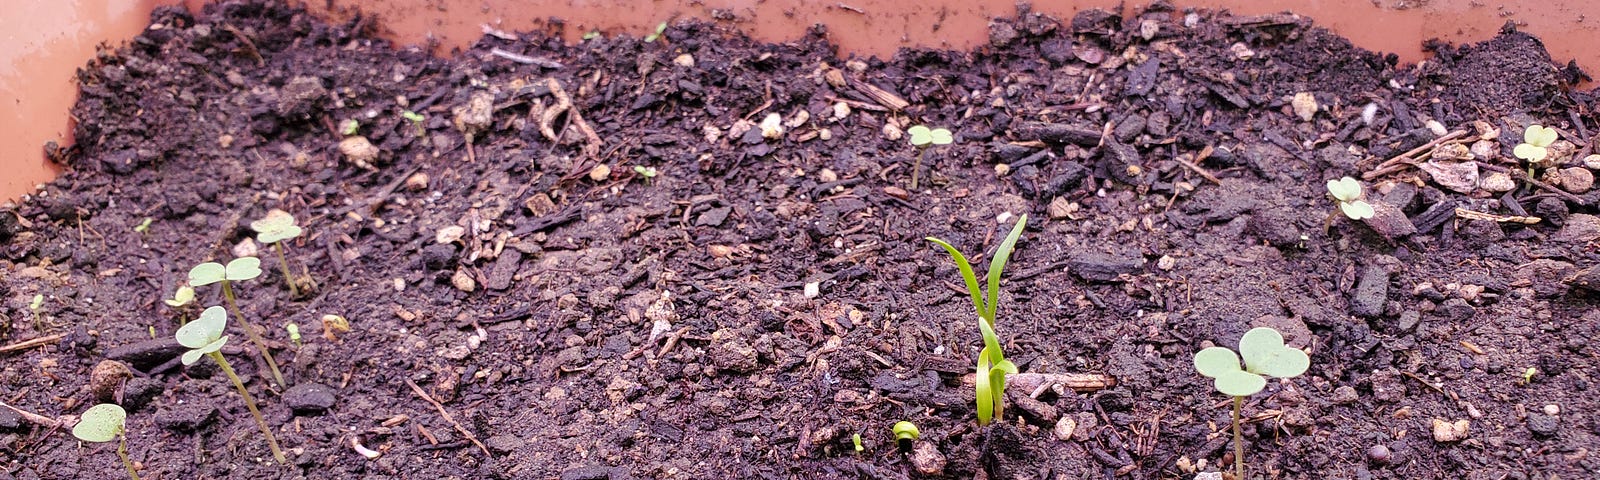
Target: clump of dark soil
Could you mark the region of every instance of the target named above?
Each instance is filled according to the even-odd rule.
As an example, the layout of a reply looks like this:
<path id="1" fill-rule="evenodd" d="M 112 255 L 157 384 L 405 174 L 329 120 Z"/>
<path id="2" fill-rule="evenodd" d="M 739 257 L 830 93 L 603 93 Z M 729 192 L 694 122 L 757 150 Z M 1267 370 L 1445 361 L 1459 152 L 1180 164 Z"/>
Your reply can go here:
<path id="1" fill-rule="evenodd" d="M 1584 159 L 1592 151 L 1593 97 L 1562 82 L 1536 40 L 1513 31 L 1479 45 L 1437 48 L 1441 59 L 1419 69 L 1360 49 L 1294 15 L 1241 17 L 1193 11 L 1087 12 L 1067 21 L 1029 14 L 997 21 L 991 45 L 971 52 L 907 50 L 890 59 L 837 59 L 821 33 L 786 44 L 759 44 L 713 24 L 675 24 L 658 42 L 603 37 L 568 46 L 549 32 L 492 35 L 450 60 L 373 40 L 364 21 L 332 26 L 277 2 L 227 0 L 196 14 L 165 8 L 131 45 L 105 50 L 82 71 L 72 171 L 20 205 L 0 210 L 0 402 L 54 419 L 80 413 L 105 393 L 128 408 L 129 451 L 145 478 L 1110 478 L 1186 478 L 1230 464 L 1229 405 L 1190 365 L 1193 352 L 1267 324 L 1313 354 L 1311 371 L 1248 399 L 1247 463 L 1269 478 L 1588 478 L 1600 471 L 1595 369 L 1597 198 Z M 248 341 L 224 349 L 261 403 L 292 465 L 274 465 L 240 398 L 208 362 L 182 368 L 171 334 L 193 311 L 164 305 L 192 265 L 254 249 L 248 224 L 274 208 L 295 213 L 307 234 L 288 245 L 289 268 L 316 281 L 311 293 L 293 299 L 271 255 L 261 279 L 239 285 L 243 312 L 260 327 L 293 388 L 276 390 Z M 970 373 L 981 342 L 957 269 L 923 237 L 936 234 L 983 260 L 1022 213 L 1031 219 L 1002 285 L 998 332 L 1022 372 L 1083 375 L 1115 386 L 1017 392 L 1002 424 L 976 426 Z M 87 445 L 0 408 L 0 478 L 113 478 L 122 474 L 110 445 Z M 1529 122 L 1557 127 L 1572 146 L 1532 183 L 1511 153 Z M 1364 178 L 1377 218 L 1329 222 L 1325 181 L 1348 175 Z M 957 141 L 929 152 L 919 190 L 908 189 L 914 150 L 901 135 L 913 124 L 950 127 Z M 889 426 L 911 419 L 923 432 L 913 455 L 896 448 Z M 131 365 L 133 376 L 91 386 L 90 371 L 107 358 Z M 1435 437 L 1435 422 L 1468 424 L 1466 435 Z M 201 288 L 200 305 L 219 304 L 218 292 Z"/>

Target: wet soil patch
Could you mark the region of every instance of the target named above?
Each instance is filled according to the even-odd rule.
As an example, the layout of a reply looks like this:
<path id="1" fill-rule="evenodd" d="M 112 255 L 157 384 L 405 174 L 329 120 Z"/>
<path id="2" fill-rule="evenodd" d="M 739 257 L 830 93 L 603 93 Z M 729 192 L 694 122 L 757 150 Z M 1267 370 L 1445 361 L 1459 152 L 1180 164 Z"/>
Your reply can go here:
<path id="1" fill-rule="evenodd" d="M 1188 478 L 1230 463 L 1228 401 L 1192 370 L 1191 354 L 1214 343 L 1232 347 L 1249 327 L 1271 325 L 1313 356 L 1306 376 L 1271 386 L 1245 403 L 1247 459 L 1254 472 L 1285 478 L 1583 478 L 1596 475 L 1600 427 L 1594 396 L 1598 219 L 1590 170 L 1593 96 L 1566 86 L 1535 39 L 1511 32 L 1479 45 L 1438 48 L 1441 59 L 1418 69 L 1360 49 L 1294 15 L 1247 17 L 1167 10 L 997 20 L 990 45 L 972 52 L 903 51 L 892 59 L 836 59 L 823 31 L 789 44 L 758 44 L 711 23 L 674 24 L 657 40 L 600 37 L 567 46 L 550 33 L 495 33 L 447 61 L 372 39 L 365 21 L 333 26 L 280 4 L 244 1 L 209 5 L 202 14 L 159 10 L 145 34 L 82 69 L 76 145 L 61 158 L 74 169 L 20 205 L 0 210 L 0 402 L 50 418 L 76 414 L 107 398 L 127 406 L 130 453 L 146 478 L 1106 478 Z M 261 251 L 265 275 L 239 286 L 243 313 L 255 322 L 294 388 L 275 388 L 248 341 L 224 349 L 261 403 L 292 465 L 275 466 L 240 399 L 214 365 L 181 366 L 172 331 L 197 312 L 163 304 L 195 263 Z M 1030 219 L 1000 291 L 999 337 L 1022 372 L 1099 378 L 1100 385 L 1016 390 L 1003 425 L 976 426 L 971 371 L 981 341 L 955 266 L 923 237 L 937 236 L 984 260 L 1020 214 Z M 122 474 L 113 452 L 0 408 L 0 478 L 113 478 Z M 274 208 L 295 214 L 307 234 L 288 243 L 289 270 L 316 283 L 297 298 L 247 225 Z M 1529 122 L 1558 127 L 1565 143 L 1531 183 L 1511 153 Z M 1324 182 L 1347 175 L 1365 179 L 1374 219 L 1332 221 Z M 948 126 L 956 142 L 928 151 L 916 189 L 906 127 Z M 916 422 L 923 438 L 902 451 L 889 429 L 899 419 Z M 129 376 L 90 377 L 105 359 L 128 364 Z M 201 306 L 221 302 L 215 289 L 200 288 Z M 1466 421 L 1465 436 L 1439 430 Z"/>

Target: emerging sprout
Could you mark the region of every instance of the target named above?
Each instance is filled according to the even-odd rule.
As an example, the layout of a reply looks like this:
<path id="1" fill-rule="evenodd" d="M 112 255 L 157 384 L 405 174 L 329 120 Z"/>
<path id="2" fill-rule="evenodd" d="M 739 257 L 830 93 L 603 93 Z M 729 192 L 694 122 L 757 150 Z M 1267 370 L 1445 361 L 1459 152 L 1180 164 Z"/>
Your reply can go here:
<path id="1" fill-rule="evenodd" d="M 289 269 L 286 260 L 284 241 L 298 237 L 304 232 L 296 223 L 295 218 L 288 212 L 274 208 L 268 212 L 264 218 L 251 222 L 250 227 L 258 233 L 256 237 L 257 241 L 263 244 L 270 244 L 277 254 L 284 279 L 290 290 L 291 297 L 299 297 L 300 292 L 295 279 Z"/>
<path id="2" fill-rule="evenodd" d="M 602 33 L 598 30 L 591 30 L 583 35 L 581 39 L 587 41 L 602 37 Z"/>
<path id="3" fill-rule="evenodd" d="M 41 294 L 36 294 L 31 300 L 29 304 L 29 309 L 33 316 L 35 329 L 41 331 L 45 330 L 41 311 L 45 297 Z"/>
<path id="4" fill-rule="evenodd" d="M 261 274 L 259 258 L 253 257 L 240 257 L 231 261 L 225 266 L 215 262 L 209 262 L 198 265 L 189 271 L 189 284 L 192 288 L 220 282 L 228 308 L 239 321 L 251 343 L 257 347 L 267 364 L 276 383 L 282 387 L 287 387 L 274 359 L 263 340 L 241 313 L 237 305 L 237 299 L 232 288 L 232 282 L 255 279 Z"/>
<path id="5" fill-rule="evenodd" d="M 900 421 L 892 426 L 892 431 L 898 442 L 905 442 L 914 441 L 920 438 L 920 431 L 911 421 Z"/>
<path id="6" fill-rule="evenodd" d="M 1538 372 L 1537 368 L 1529 366 L 1521 374 L 1517 383 L 1520 386 L 1525 386 L 1531 383 L 1534 377 Z"/>
<path id="7" fill-rule="evenodd" d="M 412 123 L 415 129 L 416 137 L 422 137 L 425 133 L 425 129 L 423 125 L 425 118 L 424 116 L 414 111 L 406 110 L 399 115 L 404 119 Z"/>
<path id="8" fill-rule="evenodd" d="M 656 27 L 652 33 L 646 36 L 643 40 L 644 42 L 649 43 L 653 42 L 660 38 L 668 27 L 667 22 L 662 22 L 656 26 Z"/>
<path id="9" fill-rule="evenodd" d="M 297 323 L 287 323 L 285 328 L 289 335 L 291 342 L 297 347 L 301 346 L 302 342 L 302 337 Z"/>
<path id="10" fill-rule="evenodd" d="M 287 463 L 284 455 L 278 446 L 276 439 L 256 405 L 255 401 L 220 350 L 229 341 L 229 336 L 223 335 L 227 320 L 227 314 L 221 306 L 212 306 L 203 311 L 199 318 L 180 327 L 174 335 L 179 344 L 190 349 L 181 356 L 183 365 L 193 365 L 202 355 L 213 359 L 236 387 L 266 438 L 274 459 L 281 464 Z"/>
<path id="11" fill-rule="evenodd" d="M 122 407 L 115 404 L 99 404 L 90 408 L 80 415 L 79 423 L 73 427 L 72 434 L 77 438 L 84 441 L 99 443 L 108 442 L 114 439 L 119 440 L 117 454 L 133 480 L 139 480 L 137 473 L 126 452 L 125 420 L 126 412 Z"/>
<path id="12" fill-rule="evenodd" d="M 918 183 L 921 163 L 928 147 L 935 145 L 946 145 L 953 142 L 953 136 L 949 130 L 942 128 L 931 129 L 923 125 L 914 125 L 907 130 L 911 144 L 918 149 L 918 155 L 912 170 L 911 189 L 916 190 Z"/>
<path id="13" fill-rule="evenodd" d="M 192 303 L 195 297 L 195 291 L 190 285 L 182 285 L 177 288 L 172 298 L 162 300 L 167 305 L 174 308 L 182 307 Z"/>
<path id="14" fill-rule="evenodd" d="M 977 417 L 980 425 L 986 425 L 994 418 L 1002 418 L 1004 407 L 1005 374 L 1016 374 L 1018 370 L 1013 362 L 1005 359 L 997 335 L 994 330 L 1001 273 L 1025 227 L 1027 218 L 1025 213 L 1019 219 L 1010 232 L 998 247 L 987 271 L 987 294 L 981 291 L 972 267 L 965 257 L 951 244 L 935 237 L 925 237 L 930 241 L 944 248 L 957 264 L 979 318 L 978 323 L 984 346 L 980 352 L 976 368 L 975 385 Z"/>
<path id="15" fill-rule="evenodd" d="M 1237 478 L 1245 478 L 1242 436 L 1240 424 L 1243 398 L 1261 391 L 1267 385 L 1264 377 L 1291 378 L 1302 374 L 1309 368 L 1309 358 L 1304 351 L 1286 346 L 1280 333 L 1273 328 L 1259 327 L 1246 332 L 1240 340 L 1239 355 L 1224 347 L 1210 347 L 1197 352 L 1194 357 L 1195 368 L 1200 374 L 1214 379 L 1214 387 L 1220 392 L 1233 397 L 1233 421 Z M 1239 362 L 1243 356 L 1243 368 Z"/>
<path id="16" fill-rule="evenodd" d="M 1375 213 L 1373 207 L 1362 199 L 1363 194 L 1361 184 L 1356 180 L 1348 176 L 1337 180 L 1329 180 L 1326 185 L 1329 193 L 1337 204 L 1340 211 L 1348 218 L 1359 221 L 1373 217 Z"/>
<path id="17" fill-rule="evenodd" d="M 1515 156 L 1533 163 L 1539 163 L 1546 159 L 1549 153 L 1548 148 L 1557 140 L 1558 135 L 1555 129 L 1534 124 L 1527 127 L 1524 133 L 1524 142 L 1516 146 L 1513 151 Z"/>
<path id="18" fill-rule="evenodd" d="M 359 131 L 360 123 L 357 119 L 347 119 L 340 123 L 341 134 L 347 137 L 356 135 Z"/>
<path id="19" fill-rule="evenodd" d="M 140 224 L 134 227 L 134 231 L 138 233 L 147 233 L 153 221 L 153 217 L 145 217 Z"/>
<path id="20" fill-rule="evenodd" d="M 658 171 L 653 167 L 648 167 L 640 165 L 633 166 L 633 171 L 638 175 L 644 178 L 646 185 L 649 185 L 658 174 Z"/>
<path id="21" fill-rule="evenodd" d="M 864 447 L 862 441 L 861 435 L 858 433 L 852 434 L 852 440 L 854 448 L 854 451 L 858 453 L 864 451 Z"/>

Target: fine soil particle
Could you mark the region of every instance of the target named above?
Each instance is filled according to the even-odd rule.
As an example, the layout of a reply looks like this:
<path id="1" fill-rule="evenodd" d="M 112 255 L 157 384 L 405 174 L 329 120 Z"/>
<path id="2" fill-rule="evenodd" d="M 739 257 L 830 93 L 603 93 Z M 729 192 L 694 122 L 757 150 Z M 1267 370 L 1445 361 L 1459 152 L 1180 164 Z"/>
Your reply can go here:
<path id="1" fill-rule="evenodd" d="M 1419 69 L 1358 48 L 1294 15 L 1240 17 L 1201 11 L 1087 12 L 1067 21 L 1030 14 L 996 21 L 992 44 L 969 52 L 906 49 L 891 59 L 836 59 L 822 29 L 789 44 L 759 44 L 715 24 L 677 23 L 654 41 L 605 36 L 566 46 L 549 32 L 492 35 L 448 60 L 374 39 L 365 20 L 334 26 L 274 1 L 209 3 L 202 14 L 161 8 L 143 35 L 83 67 L 70 172 L 18 206 L 0 209 L 0 400 L 48 418 L 75 416 L 101 396 L 126 404 L 129 453 L 146 478 L 1110 478 L 1177 478 L 1231 464 L 1228 402 L 1192 369 L 1192 353 L 1212 344 L 1232 346 L 1249 327 L 1272 324 L 1313 355 L 1311 370 L 1245 401 L 1247 464 L 1281 478 L 1591 478 L 1600 474 L 1594 338 L 1600 335 L 1594 192 L 1518 181 L 1509 193 L 1445 189 L 1413 164 L 1470 146 L 1485 174 L 1524 171 L 1510 154 L 1527 122 L 1557 127 L 1575 151 L 1557 167 L 1580 167 L 1597 131 L 1592 95 L 1564 84 L 1536 39 L 1511 31 L 1476 46 L 1433 46 L 1440 56 Z M 241 309 L 276 357 L 290 387 L 279 388 L 238 325 L 224 351 L 257 400 L 291 463 L 276 466 L 240 396 L 209 359 L 184 367 L 171 334 L 200 309 L 165 305 L 193 264 L 261 251 L 264 275 L 236 285 Z M 937 235 L 984 262 L 1022 213 L 1031 219 L 1000 285 L 998 331 L 1008 357 L 1024 372 L 1099 376 L 1099 387 L 1019 390 L 1002 423 L 976 426 L 971 374 L 980 343 L 973 310 L 951 259 L 923 238 Z M 0 408 L 0 470 L 5 478 L 112 478 L 123 474 L 110 445 L 89 445 Z M 288 272 L 308 293 L 292 298 L 274 251 L 253 243 L 249 223 L 274 208 L 294 213 L 306 234 L 286 243 Z M 1382 224 L 1333 217 L 1324 182 L 1348 175 L 1365 178 L 1368 199 L 1388 212 Z M 904 137 L 912 124 L 950 128 L 956 141 L 919 152 Z M 126 363 L 133 376 L 92 382 L 92 368 L 106 358 Z M 902 450 L 889 427 L 910 419 L 922 437 Z M 1438 129 L 1467 131 L 1471 145 L 1440 139 Z M 201 287 L 198 306 L 223 303 L 215 287 Z M 1453 429 L 1446 442 L 1431 436 L 1434 420 Z M 921 184 L 909 188 L 919 155 Z M 356 157 L 340 144 L 366 143 Z"/>

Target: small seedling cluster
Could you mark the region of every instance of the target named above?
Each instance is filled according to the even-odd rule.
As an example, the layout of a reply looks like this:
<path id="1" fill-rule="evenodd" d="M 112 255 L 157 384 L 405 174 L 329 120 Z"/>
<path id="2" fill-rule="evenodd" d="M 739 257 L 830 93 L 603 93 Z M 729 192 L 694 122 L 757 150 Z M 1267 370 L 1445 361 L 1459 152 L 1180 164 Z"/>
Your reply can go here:
<path id="1" fill-rule="evenodd" d="M 953 143 L 953 134 L 945 128 L 930 128 L 924 125 L 916 125 L 909 128 L 906 132 L 909 136 L 909 141 L 917 150 L 917 157 L 913 166 L 910 186 L 913 191 L 918 187 L 918 181 L 920 170 L 920 166 L 929 147 L 937 145 L 947 145 Z"/>
<path id="2" fill-rule="evenodd" d="M 223 307 L 213 306 L 208 308 L 194 321 L 186 324 L 177 330 L 174 336 L 178 343 L 189 350 L 182 354 L 181 360 L 184 365 L 192 365 L 203 356 L 213 359 L 234 385 L 243 398 L 248 408 L 265 437 L 274 458 L 280 465 L 288 462 L 278 445 L 276 439 L 243 382 L 220 351 L 227 343 L 230 337 L 224 334 L 227 321 L 227 314 Z"/>
<path id="3" fill-rule="evenodd" d="M 963 254 L 948 242 L 931 236 L 925 239 L 944 248 L 956 263 L 978 315 L 978 323 L 984 346 L 980 352 L 976 367 L 975 386 L 977 417 L 980 425 L 987 425 L 992 420 L 1003 417 L 1004 403 L 1005 375 L 1019 373 L 1016 365 L 1005 358 L 995 330 L 999 285 L 1002 271 L 1026 225 L 1027 215 L 1022 215 L 997 249 L 986 273 L 987 293 L 981 290 L 971 265 Z"/>
<path id="4" fill-rule="evenodd" d="M 1266 387 L 1266 377 L 1291 378 L 1303 374 L 1309 367 L 1309 357 L 1304 351 L 1286 346 L 1282 336 L 1276 329 L 1261 327 L 1246 332 L 1240 340 L 1238 354 L 1226 347 L 1210 347 L 1197 352 L 1194 357 L 1195 368 L 1200 374 L 1214 379 L 1214 388 L 1224 394 L 1233 397 L 1232 423 L 1235 443 L 1236 478 L 1244 480 L 1243 444 L 1241 428 L 1241 412 L 1244 398 L 1259 392 Z"/>
<path id="5" fill-rule="evenodd" d="M 278 257 L 281 270 L 292 297 L 299 297 L 300 293 L 297 283 L 287 264 L 284 245 L 285 241 L 299 237 L 304 232 L 296 223 L 296 219 L 286 211 L 274 209 L 267 213 L 265 217 L 250 224 L 251 229 L 258 232 L 256 238 L 258 242 L 272 246 Z"/>

